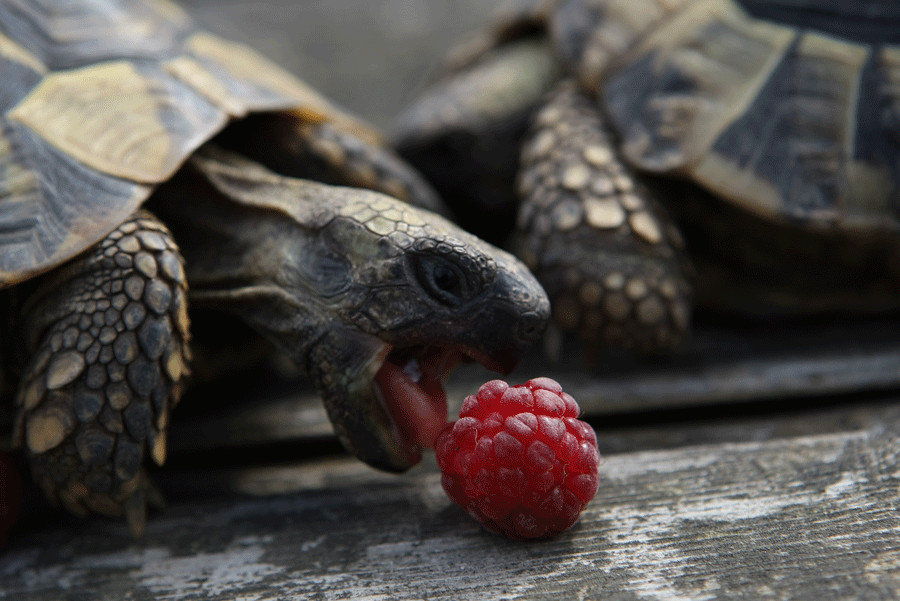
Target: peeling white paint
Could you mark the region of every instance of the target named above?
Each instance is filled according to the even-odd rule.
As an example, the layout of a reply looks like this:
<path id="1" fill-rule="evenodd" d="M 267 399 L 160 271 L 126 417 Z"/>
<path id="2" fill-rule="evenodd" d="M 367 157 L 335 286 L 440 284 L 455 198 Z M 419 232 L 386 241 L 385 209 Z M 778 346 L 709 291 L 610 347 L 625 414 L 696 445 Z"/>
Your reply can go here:
<path id="1" fill-rule="evenodd" d="M 677 514 L 683 519 L 703 521 L 714 521 L 731 522 L 758 518 L 773 515 L 790 506 L 804 505 L 814 501 L 812 495 L 781 494 L 783 495 L 754 496 L 747 498 L 732 498 L 710 497 L 700 500 L 684 501 L 678 504 Z"/>
<path id="2" fill-rule="evenodd" d="M 326 535 L 320 535 L 314 539 L 303 543 L 300 546 L 300 550 L 303 552 L 308 552 L 313 550 L 320 546 L 326 539 Z"/>
<path id="3" fill-rule="evenodd" d="M 37 592 L 44 590 L 83 590 L 90 585 L 97 571 L 123 571 L 132 573 L 136 585 L 146 588 L 160 600 L 189 598 L 224 598 L 237 600 L 246 587 L 256 585 L 283 572 L 283 568 L 260 561 L 272 537 L 244 537 L 233 541 L 226 550 L 214 553 L 194 553 L 183 556 L 172 556 L 172 550 L 160 547 L 134 547 L 118 551 L 75 557 L 70 565 L 35 566 L 36 552 L 28 553 L 3 566 L 3 573 L 15 568 L 17 579 L 25 585 L 26 590 Z M 243 601 L 263 601 L 263 597 L 244 594 Z M 8 598 L 0 588 L 0 599 Z"/>
<path id="4" fill-rule="evenodd" d="M 575 598 L 585 601 L 610 597 L 610 592 L 647 601 L 704 601 L 733 596 L 745 553 L 750 574 L 772 553 L 773 569 L 764 582 L 740 582 L 740 591 L 771 599 L 819 582 L 793 580 L 798 568 L 789 555 L 779 555 L 785 543 L 781 537 L 792 529 L 846 560 L 854 571 L 823 575 L 823 583 L 838 585 L 863 581 L 887 591 L 900 589 L 898 554 L 884 546 L 892 544 L 891 504 L 896 504 L 896 494 L 872 498 L 868 490 L 895 469 L 894 464 L 861 466 L 853 455 L 867 452 L 853 433 L 785 440 L 611 456 L 603 468 L 623 479 L 609 478 L 574 530 L 550 541 L 523 544 L 486 534 L 460 511 L 459 525 L 444 531 L 449 504 L 440 489 L 439 476 L 431 473 L 418 477 L 423 489 L 397 488 L 387 501 L 370 492 L 361 496 L 378 508 L 382 529 L 371 534 L 358 519 L 344 527 L 340 521 L 365 506 L 357 493 L 349 506 L 333 503 L 334 524 L 311 530 L 295 517 L 315 506 L 317 519 L 325 519 L 321 499 L 288 497 L 229 504 L 226 509 L 198 512 L 161 522 L 155 530 L 173 533 L 183 528 L 227 528 L 246 517 L 268 516 L 259 522 L 263 535 L 179 547 L 163 538 L 155 547 L 136 545 L 117 551 L 62 553 L 58 564 L 39 565 L 48 555 L 24 548 L 0 563 L 0 583 L 13 582 L 18 595 L 0 593 L 0 600 L 58 598 L 105 580 L 163 601 L 178 599 L 240 601 L 334 598 L 365 601 L 430 598 L 455 601 Z M 398 529 L 384 513 L 387 502 L 397 512 L 412 506 L 418 514 L 400 518 Z M 804 530 L 822 516 L 844 519 L 836 528 Z M 281 517 L 290 517 L 291 531 L 280 529 Z M 878 530 L 865 537 L 869 522 Z"/>
<path id="5" fill-rule="evenodd" d="M 672 452 L 658 451 L 649 451 L 612 456 L 604 458 L 600 466 L 601 477 L 614 482 L 629 482 L 633 477 L 651 472 L 668 473 L 701 469 L 713 464 L 721 459 L 721 454 L 699 447 L 692 447 L 686 452 L 673 456 Z"/>
<path id="6" fill-rule="evenodd" d="M 865 565 L 863 572 L 867 580 L 873 584 L 883 586 L 886 590 L 891 589 L 896 590 L 900 585 L 900 550 L 894 550 L 880 553 Z"/>
<path id="7" fill-rule="evenodd" d="M 49 566 L 40 566 L 33 564 L 23 567 L 15 573 L 16 579 L 24 584 L 27 590 L 41 591 L 70 590 L 80 581 L 80 574 L 74 573 L 66 566 L 59 565 Z M 0 588 L 0 599 L 17 599 L 17 594 L 9 595 Z M 47 595 L 53 595 L 52 591 Z"/>
<path id="8" fill-rule="evenodd" d="M 401 541 L 397 542 L 370 545 L 366 550 L 366 556 L 373 559 L 378 559 L 386 557 L 393 557 L 404 556 L 410 553 L 414 548 L 416 543 L 412 541 Z"/>
<path id="9" fill-rule="evenodd" d="M 670 542 L 675 533 L 674 528 L 682 517 L 672 508 L 661 506 L 637 508 L 618 506 L 600 514 L 612 525 L 608 535 L 613 543 L 606 551 L 611 555 L 613 565 L 628 572 L 626 588 L 642 598 L 663 601 L 706 601 L 715 598 L 719 585 L 712 576 L 694 590 L 685 590 L 684 586 L 675 586 L 675 580 L 684 575 L 684 566 L 689 564 L 689 559 L 682 556 L 681 550 Z"/>
<path id="10" fill-rule="evenodd" d="M 669 490 L 670 497 L 655 498 L 655 504 L 636 503 L 630 498 L 617 499 L 622 503 L 599 509 L 597 517 L 610 526 L 606 534 L 611 544 L 607 550 L 616 568 L 625 569 L 628 575 L 626 588 L 642 599 L 666 601 L 705 601 L 718 597 L 721 586 L 714 574 L 699 580 L 684 576 L 688 573 L 703 573 L 693 567 L 698 560 L 676 542 L 688 522 L 733 524 L 737 522 L 774 516 L 791 507 L 822 503 L 823 496 L 816 490 L 804 490 L 802 481 L 797 482 L 798 487 L 784 488 L 768 481 L 765 473 L 784 473 L 785 467 L 803 463 L 808 453 L 816 463 L 834 463 L 841 458 L 849 443 L 868 435 L 864 432 L 843 432 L 781 441 L 744 443 L 680 449 L 677 453 L 656 451 L 610 457 L 603 469 L 603 476 L 613 482 L 633 483 L 635 479 L 645 479 L 654 490 Z M 755 465 L 764 472 L 742 486 L 714 487 L 709 479 L 717 470 L 731 472 L 733 465 Z M 825 497 L 831 499 L 852 491 L 858 483 L 850 474 L 843 474 L 840 480 L 828 487 Z M 754 457 L 752 464 L 738 458 L 742 455 Z"/>
<path id="11" fill-rule="evenodd" d="M 825 488 L 825 497 L 832 499 L 837 498 L 855 489 L 862 481 L 857 479 L 850 473 L 844 472 L 841 477 L 841 479 Z"/>
<path id="12" fill-rule="evenodd" d="M 868 440 L 872 435 L 870 431 L 861 430 L 852 432 L 844 432 L 805 436 L 782 440 L 758 442 L 729 443 L 712 446 L 683 447 L 674 453 L 670 450 L 660 450 L 612 455 L 604 458 L 601 468 L 601 476 L 615 482 L 627 482 L 636 476 L 651 473 L 660 473 L 669 474 L 677 472 L 701 470 L 721 461 L 728 456 L 750 453 L 759 453 L 762 449 L 770 450 L 772 461 L 780 465 L 784 463 L 784 454 L 798 455 L 813 452 L 816 463 L 833 463 L 840 458 L 848 443 Z M 759 460 L 764 464 L 765 458 Z"/>
<path id="13" fill-rule="evenodd" d="M 145 563 L 137 573 L 137 578 L 141 585 L 157 595 L 157 599 L 179 599 L 189 594 L 199 595 L 203 597 L 219 597 L 240 592 L 246 587 L 262 583 L 265 579 L 283 573 L 283 568 L 259 561 L 265 553 L 265 547 L 258 543 L 235 545 L 219 553 L 198 553 L 181 557 L 159 557 L 150 563 Z"/>

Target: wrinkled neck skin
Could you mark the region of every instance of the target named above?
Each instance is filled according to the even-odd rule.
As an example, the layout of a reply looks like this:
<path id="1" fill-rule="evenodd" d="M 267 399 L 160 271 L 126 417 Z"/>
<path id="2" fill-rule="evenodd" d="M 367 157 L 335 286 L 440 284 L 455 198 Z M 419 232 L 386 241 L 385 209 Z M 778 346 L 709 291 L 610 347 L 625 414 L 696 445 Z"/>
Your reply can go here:
<path id="1" fill-rule="evenodd" d="M 365 399 L 372 395 L 369 386 L 390 348 L 371 331 L 344 326 L 342 314 L 353 313 L 362 293 L 354 283 L 356 271 L 373 262 L 390 265 L 392 250 L 369 236 L 352 236 L 359 226 L 339 216 L 345 190 L 300 180 L 281 178 L 232 154 L 208 149 L 199 152 L 170 184 L 161 189 L 152 208 L 168 223 L 181 244 L 186 263 L 192 308 L 210 308 L 235 314 L 303 367 L 322 395 L 337 432 L 346 446 L 370 462 L 379 461 L 390 467 L 391 458 L 372 457 L 389 443 L 373 434 L 365 441 L 365 433 L 386 431 L 391 424 L 363 424 L 357 433 L 347 420 L 365 418 L 348 407 L 347 397 Z M 360 445 L 371 445 L 372 451 L 359 451 Z"/>
<path id="2" fill-rule="evenodd" d="M 328 335 L 347 308 L 359 302 L 359 292 L 353 284 L 355 270 L 368 262 L 390 261 L 391 247 L 378 248 L 377 241 L 358 236 L 348 244 L 347 235 L 355 226 L 339 219 L 340 189 L 328 188 L 328 195 L 318 198 L 319 184 L 274 176 L 262 168 L 228 153 L 211 150 L 199 154 L 157 197 L 152 207 L 170 226 L 185 255 L 192 307 L 221 309 L 238 315 L 311 373 L 309 362 L 312 349 L 334 337 Z M 373 341 L 366 345 L 377 356 L 383 343 Z"/>

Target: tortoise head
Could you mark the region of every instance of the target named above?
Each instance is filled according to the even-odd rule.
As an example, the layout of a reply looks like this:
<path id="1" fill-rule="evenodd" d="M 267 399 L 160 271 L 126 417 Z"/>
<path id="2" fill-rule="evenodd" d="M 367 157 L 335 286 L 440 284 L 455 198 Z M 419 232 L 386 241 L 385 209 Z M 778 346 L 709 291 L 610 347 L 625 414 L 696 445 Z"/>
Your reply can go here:
<path id="1" fill-rule="evenodd" d="M 429 447 L 447 421 L 447 403 L 442 383 L 459 360 L 475 360 L 494 371 L 509 372 L 522 354 L 541 334 L 549 314 L 549 303 L 541 286 L 516 258 L 466 233 L 440 217 L 374 193 L 343 190 L 350 199 L 321 232 L 323 246 L 333 249 L 344 284 L 328 305 L 327 329 L 305 355 L 306 368 L 323 394 L 328 413 L 343 443 L 361 459 L 379 468 L 398 471 L 419 462 L 421 447 Z"/>
<path id="2" fill-rule="evenodd" d="M 526 349 L 540 337 L 551 310 L 544 290 L 521 262 L 438 216 L 376 192 L 282 177 L 224 152 L 199 152 L 183 175 L 178 194 L 190 189 L 191 202 L 160 202 L 173 226 L 182 228 L 191 241 L 184 250 L 193 300 L 232 309 L 304 367 L 322 395 L 331 421 L 345 446 L 364 461 L 379 468 L 398 472 L 419 462 L 421 448 L 430 445 L 447 420 L 447 405 L 442 383 L 458 361 L 472 359 L 495 371 L 509 372 Z"/>

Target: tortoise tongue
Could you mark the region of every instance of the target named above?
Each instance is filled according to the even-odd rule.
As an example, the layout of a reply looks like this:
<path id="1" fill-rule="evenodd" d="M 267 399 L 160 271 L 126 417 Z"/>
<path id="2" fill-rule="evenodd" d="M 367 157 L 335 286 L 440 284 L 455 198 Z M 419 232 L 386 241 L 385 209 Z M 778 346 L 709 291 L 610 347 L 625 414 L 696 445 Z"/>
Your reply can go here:
<path id="1" fill-rule="evenodd" d="M 442 382 L 458 359 L 458 354 L 450 351 L 423 354 L 419 359 L 418 364 L 412 364 L 405 368 L 386 360 L 374 378 L 381 391 L 389 414 L 400 430 L 406 443 L 422 448 L 433 446 L 434 440 L 447 423 L 447 402 Z"/>

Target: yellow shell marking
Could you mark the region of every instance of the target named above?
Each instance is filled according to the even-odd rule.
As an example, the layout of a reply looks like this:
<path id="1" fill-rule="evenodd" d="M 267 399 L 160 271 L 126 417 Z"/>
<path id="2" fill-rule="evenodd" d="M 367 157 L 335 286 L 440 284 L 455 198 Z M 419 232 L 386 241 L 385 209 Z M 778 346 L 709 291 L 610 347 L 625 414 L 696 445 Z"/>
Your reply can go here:
<path id="1" fill-rule="evenodd" d="M 330 104 L 321 95 L 286 71 L 275 65 L 255 51 L 243 45 L 231 42 L 205 32 L 198 32 L 187 41 L 187 50 L 222 67 L 237 81 L 250 83 L 294 102 L 299 106 L 316 109 L 324 114 L 331 110 Z"/>
<path id="2" fill-rule="evenodd" d="M 650 138 L 635 138 L 625 143 L 623 151 L 634 163 L 655 170 L 663 170 L 683 167 L 703 158 L 717 138 L 736 118 L 744 114 L 772 73 L 796 34 L 790 28 L 749 18 L 730 0 L 706 0 L 693 3 L 644 40 L 633 55 L 655 54 L 656 68 L 673 67 L 696 87 L 686 98 L 683 94 L 656 93 L 648 103 L 647 109 L 660 121 L 651 127 Z M 654 150 L 645 157 L 646 145 L 652 139 L 673 147 L 673 151 L 657 157 Z"/>
<path id="3" fill-rule="evenodd" d="M 219 79 L 207 70 L 195 59 L 186 56 L 182 56 L 165 63 L 165 69 L 172 76 L 188 84 L 196 91 L 230 115 L 237 117 L 245 115 L 247 111 L 247 105 L 240 99 L 235 97 Z"/>
<path id="4" fill-rule="evenodd" d="M 260 54 L 244 45 L 228 41 L 207 32 L 198 32 L 189 38 L 186 45 L 188 51 L 193 57 L 187 56 L 174 59 L 166 64 L 166 69 L 172 74 L 190 85 L 200 93 L 234 116 L 243 116 L 249 108 L 247 99 L 236 95 L 228 89 L 227 81 L 223 82 L 202 63 L 207 62 L 224 70 L 233 81 L 254 86 L 272 95 L 272 102 L 285 105 L 270 108 L 294 108 L 296 114 L 301 120 L 314 122 L 331 121 L 336 123 L 370 143 L 380 143 L 380 135 L 366 125 L 336 109 L 323 96 L 291 74 Z"/>
<path id="5" fill-rule="evenodd" d="M 166 180 L 177 167 L 181 157 L 172 144 L 171 135 L 159 117 L 166 95 L 154 89 L 155 84 L 137 72 L 133 65 L 123 60 L 50 74 L 10 112 L 9 117 L 29 127 L 49 143 L 99 171 L 137 182 L 154 183 Z"/>
<path id="6" fill-rule="evenodd" d="M 47 68 L 37 57 L 8 37 L 0 33 L 0 57 L 13 62 L 21 64 L 36 72 L 43 74 L 47 72 Z"/>
<path id="7" fill-rule="evenodd" d="M 797 49 L 798 56 L 805 61 L 819 61 L 828 64 L 833 78 L 844 84 L 831 86 L 836 90 L 846 90 L 845 95 L 835 98 L 845 117 L 829 122 L 821 122 L 819 130 L 829 126 L 832 139 L 842 147 L 844 159 L 852 156 L 857 98 L 857 81 L 868 52 L 866 47 L 844 42 L 830 37 L 806 33 L 799 41 Z M 735 163 L 731 158 L 710 152 L 688 170 L 696 181 L 713 190 L 723 194 L 751 211 L 764 215 L 779 215 L 783 205 L 782 192 L 770 182 L 758 176 L 755 172 Z M 851 165 L 852 184 L 861 192 L 866 190 L 866 181 L 872 173 L 859 169 L 854 170 Z M 883 188 L 883 183 L 879 186 L 876 179 L 871 180 L 873 189 Z"/>
<path id="8" fill-rule="evenodd" d="M 180 6 L 168 0 L 155 0 L 153 4 L 154 9 L 163 17 L 172 22 L 183 22 L 187 21 L 189 17 Z"/>

